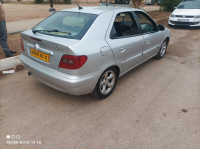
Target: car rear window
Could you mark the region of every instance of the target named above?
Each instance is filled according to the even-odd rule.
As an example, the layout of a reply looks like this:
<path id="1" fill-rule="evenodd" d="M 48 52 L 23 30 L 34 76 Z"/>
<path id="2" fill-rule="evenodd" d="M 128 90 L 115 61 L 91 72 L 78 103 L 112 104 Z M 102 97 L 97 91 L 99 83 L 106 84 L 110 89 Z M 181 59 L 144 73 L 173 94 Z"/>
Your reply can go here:
<path id="1" fill-rule="evenodd" d="M 73 12 L 59 11 L 61 12 L 57 12 L 40 23 L 33 28 L 32 30 L 40 33 L 54 36 L 67 38 L 74 39 L 81 39 L 85 34 L 90 27 L 96 18 L 98 16 L 94 14 L 90 14 Z"/>

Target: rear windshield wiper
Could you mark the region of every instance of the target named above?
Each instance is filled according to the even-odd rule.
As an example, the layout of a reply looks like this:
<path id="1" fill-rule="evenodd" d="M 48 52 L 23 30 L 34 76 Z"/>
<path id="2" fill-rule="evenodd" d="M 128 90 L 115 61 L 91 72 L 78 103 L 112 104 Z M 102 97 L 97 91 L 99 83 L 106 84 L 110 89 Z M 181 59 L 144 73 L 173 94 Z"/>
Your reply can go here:
<path id="1" fill-rule="evenodd" d="M 33 30 L 31 31 L 35 34 L 37 32 L 41 32 L 39 31 L 46 32 L 56 32 L 65 33 L 71 35 L 71 33 L 69 32 L 65 32 L 57 30 Z"/>

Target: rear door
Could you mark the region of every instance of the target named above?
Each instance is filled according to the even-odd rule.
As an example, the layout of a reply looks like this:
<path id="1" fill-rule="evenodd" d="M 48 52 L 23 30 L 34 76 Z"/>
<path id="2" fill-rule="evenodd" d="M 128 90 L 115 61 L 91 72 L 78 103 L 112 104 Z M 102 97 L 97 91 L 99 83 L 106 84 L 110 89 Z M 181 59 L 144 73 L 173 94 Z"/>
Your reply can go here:
<path id="1" fill-rule="evenodd" d="M 107 35 L 106 40 L 112 49 L 117 65 L 121 67 L 120 68 L 121 73 L 122 73 L 132 68 L 138 64 L 141 63 L 142 59 L 142 52 L 144 45 L 144 40 L 140 33 L 136 22 L 133 16 L 132 12 L 117 12 L 119 13 L 115 13 L 113 20 L 111 23 L 110 32 L 108 32 L 108 37 Z"/>
<path id="2" fill-rule="evenodd" d="M 162 34 L 158 29 L 157 24 L 145 13 L 141 11 L 137 11 L 135 12 L 136 16 L 137 20 L 138 20 L 139 24 L 145 43 L 143 51 L 143 56 L 142 60 L 144 61 L 150 58 L 155 55 L 156 55 L 159 50 L 162 43 L 163 37 L 162 39 Z"/>

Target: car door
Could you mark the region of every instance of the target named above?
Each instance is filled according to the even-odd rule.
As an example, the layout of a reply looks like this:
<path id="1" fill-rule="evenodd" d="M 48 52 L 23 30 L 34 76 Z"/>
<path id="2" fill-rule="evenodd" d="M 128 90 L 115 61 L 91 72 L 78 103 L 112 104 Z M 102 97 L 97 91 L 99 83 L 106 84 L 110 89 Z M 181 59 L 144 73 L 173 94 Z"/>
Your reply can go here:
<path id="1" fill-rule="evenodd" d="M 135 11 L 135 14 L 137 19 L 139 23 L 140 28 L 142 33 L 143 39 L 144 37 L 145 45 L 143 51 L 143 55 L 142 60 L 144 61 L 156 55 L 158 52 L 163 41 L 162 40 L 162 34 L 158 29 L 157 24 L 145 13 L 141 11 Z"/>
<path id="2" fill-rule="evenodd" d="M 119 12 L 114 14 L 114 17 L 111 23 L 110 30 L 107 37 L 106 38 L 107 43 L 109 44 L 112 50 L 117 64 L 120 68 L 121 73 L 127 71 L 142 62 L 142 52 L 144 45 L 144 40 L 138 28 L 138 26 L 133 16 L 132 12 Z"/>

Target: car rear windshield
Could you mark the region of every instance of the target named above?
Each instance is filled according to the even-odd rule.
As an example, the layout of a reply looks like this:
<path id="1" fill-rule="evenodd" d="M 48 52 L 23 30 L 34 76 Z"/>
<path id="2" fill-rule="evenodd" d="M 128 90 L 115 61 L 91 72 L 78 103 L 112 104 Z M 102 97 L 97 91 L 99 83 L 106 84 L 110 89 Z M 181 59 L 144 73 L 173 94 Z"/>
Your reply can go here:
<path id="1" fill-rule="evenodd" d="M 67 38 L 74 39 L 81 39 L 85 34 L 90 27 L 94 21 L 96 19 L 97 15 L 91 14 L 81 13 L 73 12 L 59 11 L 61 12 L 57 12 L 40 23 L 33 28 L 33 32 L 38 32 L 42 34 L 45 34 L 54 36 Z"/>
<path id="2" fill-rule="evenodd" d="M 181 2 L 177 8 L 180 9 L 200 9 L 200 0 L 186 0 L 182 2 Z"/>

